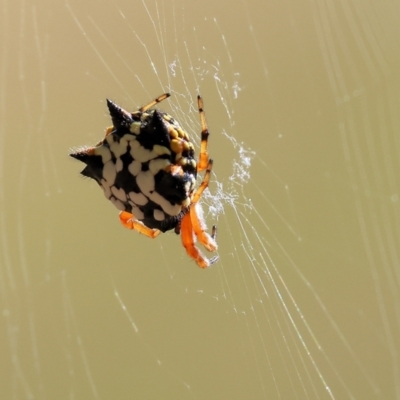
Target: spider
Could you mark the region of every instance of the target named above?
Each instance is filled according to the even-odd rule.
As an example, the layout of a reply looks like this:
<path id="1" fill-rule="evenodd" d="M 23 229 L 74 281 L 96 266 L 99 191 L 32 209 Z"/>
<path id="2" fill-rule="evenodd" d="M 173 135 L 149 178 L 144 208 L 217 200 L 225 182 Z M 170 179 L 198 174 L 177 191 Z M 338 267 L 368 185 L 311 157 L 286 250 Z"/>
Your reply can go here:
<path id="1" fill-rule="evenodd" d="M 198 108 L 201 124 L 201 141 L 199 158 L 196 162 L 194 147 L 188 135 L 174 118 L 161 110 L 151 108 L 169 97 L 170 93 L 165 93 L 132 113 L 126 111 L 107 98 L 107 103 L 113 126 L 106 128 L 105 138 L 92 147 L 85 146 L 71 151 L 70 156 L 87 164 L 80 174 L 95 180 L 103 190 L 105 195 L 120 211 L 120 221 L 126 228 L 137 231 L 151 238 L 156 238 L 160 233 L 174 229 L 175 233 L 181 235 L 182 243 L 188 254 L 202 268 L 208 267 L 218 261 L 218 256 L 207 259 L 196 246 L 195 242 L 199 241 L 209 252 L 217 251 L 215 224 L 210 235 L 206 231 L 202 209 L 199 202 L 204 191 L 208 186 L 213 165 L 213 160 L 209 158 L 207 148 L 209 134 L 201 96 L 197 96 Z M 201 184 L 196 188 L 197 172 L 205 171 Z"/>

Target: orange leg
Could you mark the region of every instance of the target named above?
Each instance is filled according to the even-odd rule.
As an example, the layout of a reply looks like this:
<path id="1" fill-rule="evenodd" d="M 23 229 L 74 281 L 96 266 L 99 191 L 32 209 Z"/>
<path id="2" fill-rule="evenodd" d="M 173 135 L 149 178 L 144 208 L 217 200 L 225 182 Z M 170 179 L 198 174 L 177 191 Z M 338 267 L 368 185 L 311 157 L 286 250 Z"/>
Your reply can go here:
<path id="1" fill-rule="evenodd" d="M 144 106 L 142 106 L 139 110 L 139 112 L 144 112 L 151 108 L 160 102 L 171 96 L 170 93 L 166 93 L 161 95 L 160 96 Z"/>
<path id="2" fill-rule="evenodd" d="M 119 213 L 120 222 L 128 229 L 135 230 L 143 234 L 148 237 L 153 238 L 157 237 L 161 232 L 160 230 L 154 229 L 149 228 L 142 223 L 142 222 L 135 220 L 133 215 L 127 212 L 123 211 Z"/>
<path id="3" fill-rule="evenodd" d="M 191 220 L 190 213 L 187 213 L 183 218 L 181 222 L 181 235 L 182 243 L 186 250 L 189 256 L 195 260 L 199 267 L 203 268 L 207 268 L 213 264 L 217 261 L 218 257 L 215 257 L 211 259 L 206 259 L 200 251 L 195 245 L 195 238 L 192 224 Z"/>
<path id="4" fill-rule="evenodd" d="M 206 168 L 206 171 L 204 175 L 203 180 L 192 197 L 191 202 L 193 203 L 197 203 L 200 199 L 204 190 L 208 187 L 211 173 L 213 164 L 213 160 L 211 159 L 210 159 Z"/>
<path id="5" fill-rule="evenodd" d="M 216 225 L 213 226 L 212 234 L 210 236 L 206 231 L 206 226 L 203 219 L 203 212 L 200 205 L 197 203 L 191 205 L 189 212 L 194 233 L 197 237 L 198 240 L 207 250 L 212 252 L 217 250 L 218 246 L 215 240 L 216 232 Z"/>
<path id="6" fill-rule="evenodd" d="M 207 145 L 208 141 L 209 133 L 203 108 L 203 103 L 202 99 L 200 95 L 197 96 L 198 102 L 198 110 L 200 115 L 201 125 L 202 130 L 201 133 L 201 142 L 199 160 L 197 167 L 198 172 L 202 171 L 207 168 L 208 162 L 208 156 Z"/>

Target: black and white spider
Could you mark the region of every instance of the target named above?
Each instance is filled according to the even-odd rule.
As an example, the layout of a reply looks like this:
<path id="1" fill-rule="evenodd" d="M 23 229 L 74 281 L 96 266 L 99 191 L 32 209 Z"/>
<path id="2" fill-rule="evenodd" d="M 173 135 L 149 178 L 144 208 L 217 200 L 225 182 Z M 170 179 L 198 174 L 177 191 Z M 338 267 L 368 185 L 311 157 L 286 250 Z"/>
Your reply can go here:
<path id="1" fill-rule="evenodd" d="M 105 137 L 93 147 L 80 147 L 69 154 L 87 165 L 80 174 L 96 180 L 103 190 L 105 195 L 120 211 L 120 220 L 125 227 L 135 230 L 151 238 L 155 238 L 162 232 L 174 229 L 176 233 L 181 235 L 182 243 L 188 254 L 203 269 L 218 261 L 217 255 L 208 260 L 195 245 L 197 239 L 209 252 L 217 251 L 216 234 L 216 227 L 213 226 L 211 235 L 207 233 L 199 200 L 209 183 L 213 162 L 208 156 L 207 146 L 209 133 L 207 125 L 201 96 L 197 96 L 201 125 L 200 159 L 196 160 L 194 147 L 188 135 L 174 118 L 168 114 L 152 107 L 169 97 L 170 93 L 165 93 L 133 113 L 127 112 L 109 99 L 107 102 L 113 125 L 106 129 Z M 206 171 L 201 184 L 196 188 L 197 172 Z"/>

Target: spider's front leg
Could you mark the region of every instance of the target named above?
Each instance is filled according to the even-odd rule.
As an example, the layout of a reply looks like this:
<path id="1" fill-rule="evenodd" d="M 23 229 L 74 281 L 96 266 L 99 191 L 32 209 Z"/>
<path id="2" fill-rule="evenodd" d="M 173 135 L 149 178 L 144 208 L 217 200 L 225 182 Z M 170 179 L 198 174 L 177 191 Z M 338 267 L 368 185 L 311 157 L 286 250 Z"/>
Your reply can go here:
<path id="1" fill-rule="evenodd" d="M 186 250 L 189 256 L 195 260 L 199 267 L 206 268 L 217 262 L 218 256 L 209 259 L 203 255 L 199 249 L 195 245 L 195 238 L 197 235 L 194 230 L 192 223 L 191 212 L 192 214 L 192 206 L 191 209 L 183 218 L 181 222 L 181 235 L 182 243 Z M 215 246 L 205 247 L 210 250 L 212 248 L 216 251 L 217 246 L 213 238 L 204 231 L 205 237 L 208 237 L 213 242 Z M 213 231 L 214 233 L 214 226 Z"/>
<path id="2" fill-rule="evenodd" d="M 198 109 L 200 117 L 201 125 L 201 142 L 199 160 L 197 166 L 197 172 L 204 171 L 207 167 L 209 162 L 208 149 L 207 151 L 209 133 L 204 111 L 203 106 L 203 101 L 200 95 L 197 96 L 198 102 Z"/>
<path id="3" fill-rule="evenodd" d="M 203 209 L 199 203 L 194 203 L 191 207 L 189 212 L 190 216 L 192 229 L 198 240 L 208 251 L 212 252 L 217 251 L 218 247 L 216 240 L 216 234 L 217 230 L 216 225 L 213 225 L 211 235 L 206 231 L 207 229 L 204 219 L 203 214 Z"/>
<path id="4" fill-rule="evenodd" d="M 183 218 L 181 222 L 181 234 L 182 242 L 189 256 L 193 258 L 201 268 L 205 268 L 213 264 L 218 260 L 218 255 L 210 259 L 206 258 L 195 245 L 196 238 L 207 250 L 213 252 L 217 250 L 218 246 L 215 239 L 216 237 L 216 226 L 214 225 L 212 230 L 212 234 L 210 236 L 206 231 L 206 225 L 204 221 L 202 208 L 199 203 L 198 203 L 204 191 L 208 186 L 213 164 L 213 160 L 209 159 L 203 180 L 198 188 L 192 197 L 192 202 L 190 206 L 189 211 Z"/>
<path id="5" fill-rule="evenodd" d="M 141 222 L 135 219 L 133 215 L 132 214 L 125 211 L 121 211 L 119 215 L 120 221 L 127 229 L 135 230 L 144 235 L 153 239 L 158 236 L 158 235 L 162 232 L 157 229 L 152 229 L 146 226 Z"/>

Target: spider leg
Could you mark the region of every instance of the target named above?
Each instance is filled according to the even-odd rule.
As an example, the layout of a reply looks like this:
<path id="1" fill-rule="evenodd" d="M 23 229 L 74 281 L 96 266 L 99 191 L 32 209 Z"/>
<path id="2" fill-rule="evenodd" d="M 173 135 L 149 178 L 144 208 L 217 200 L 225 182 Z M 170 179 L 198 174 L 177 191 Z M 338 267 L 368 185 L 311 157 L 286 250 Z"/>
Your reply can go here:
<path id="1" fill-rule="evenodd" d="M 207 150 L 209 133 L 204 111 L 203 106 L 203 101 L 200 95 L 197 96 L 198 102 L 198 109 L 200 117 L 201 125 L 201 142 L 199 159 L 197 167 L 197 172 L 202 171 L 207 168 L 209 160 L 208 152 Z"/>
<path id="2" fill-rule="evenodd" d="M 199 241 L 207 250 L 211 251 L 215 251 L 218 247 L 217 243 L 215 239 L 217 234 L 217 227 L 214 225 L 210 236 L 205 230 L 205 224 L 203 220 L 203 211 L 198 203 L 204 191 L 208 186 L 210 179 L 213 164 L 213 160 L 211 158 L 208 162 L 207 168 L 202 181 L 193 196 L 190 207 L 190 212 L 189 212 L 192 223 L 193 229 Z"/>
<path id="3" fill-rule="evenodd" d="M 208 187 L 212 169 L 213 164 L 213 160 L 209 159 L 205 174 L 204 175 L 203 180 L 192 197 L 191 202 L 190 211 L 190 215 L 194 231 L 199 241 L 205 246 L 207 250 L 212 251 L 216 251 L 218 246 L 215 239 L 217 229 L 215 225 L 213 227 L 211 237 L 205 230 L 205 224 L 203 220 L 202 213 L 202 209 L 198 203 L 205 189 Z"/>
<path id="4" fill-rule="evenodd" d="M 213 225 L 212 227 L 211 238 L 216 241 L 217 235 L 217 229 L 216 225 Z"/>
<path id="5" fill-rule="evenodd" d="M 206 258 L 195 245 L 195 237 L 191 220 L 190 213 L 187 213 L 183 218 L 181 222 L 181 235 L 182 243 L 186 250 L 189 256 L 195 260 L 199 267 L 206 268 L 210 266 L 215 263 L 218 259 L 218 257 L 214 257 L 211 259 Z"/>
<path id="6" fill-rule="evenodd" d="M 214 263 L 219 259 L 215 257 L 210 260 L 206 259 L 194 245 L 195 236 L 203 246 L 209 251 L 216 251 L 218 247 L 215 240 L 217 227 L 214 225 L 212 230 L 212 234 L 210 236 L 206 231 L 206 227 L 204 221 L 203 222 L 202 209 L 198 202 L 203 192 L 208 186 L 214 160 L 210 159 L 207 166 L 203 180 L 193 196 L 192 199 L 189 213 L 184 216 L 181 223 L 181 232 L 183 245 L 190 256 L 195 259 L 199 266 L 204 268 Z"/>
<path id="7" fill-rule="evenodd" d="M 170 93 L 166 93 L 161 95 L 149 103 L 143 106 L 139 109 L 139 112 L 144 112 L 151 108 L 162 101 L 171 96 L 171 94 Z"/>
<path id="8" fill-rule="evenodd" d="M 194 194 L 193 195 L 191 201 L 191 203 L 197 203 L 200 199 L 204 190 L 208 187 L 212 169 L 213 165 L 213 160 L 209 159 L 203 179 L 201 183 Z"/>
<path id="9" fill-rule="evenodd" d="M 135 220 L 134 216 L 132 214 L 125 211 L 121 211 L 119 215 L 120 221 L 127 229 L 135 230 L 145 235 L 146 236 L 154 239 L 156 237 L 162 232 L 157 229 L 153 229 L 149 228 L 146 226 L 141 222 L 137 220 Z"/>
<path id="10" fill-rule="evenodd" d="M 215 239 L 217 229 L 215 224 L 212 229 L 212 233 L 210 236 L 206 231 L 206 226 L 203 219 L 203 211 L 199 203 L 193 203 L 190 208 L 190 217 L 192 225 L 193 230 L 198 240 L 208 251 L 212 252 L 217 250 L 218 246 Z"/>

